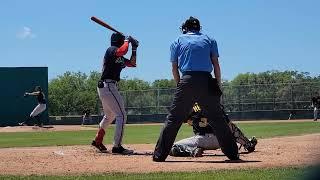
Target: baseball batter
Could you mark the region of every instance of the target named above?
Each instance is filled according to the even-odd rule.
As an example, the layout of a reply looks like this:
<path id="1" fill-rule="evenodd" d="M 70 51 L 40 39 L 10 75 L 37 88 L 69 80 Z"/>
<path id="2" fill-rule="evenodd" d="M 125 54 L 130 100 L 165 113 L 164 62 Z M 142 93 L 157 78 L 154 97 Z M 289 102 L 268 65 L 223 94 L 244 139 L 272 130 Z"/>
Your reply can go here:
<path id="1" fill-rule="evenodd" d="M 314 121 L 317 121 L 318 113 L 318 112 L 320 108 L 320 96 L 316 96 L 312 97 L 312 106 L 314 109 Z"/>
<path id="2" fill-rule="evenodd" d="M 200 106 L 196 103 L 193 107 L 193 110 L 187 122 L 187 123 L 193 127 L 194 136 L 181 140 L 175 143 L 171 149 L 169 154 L 172 156 L 176 156 L 181 157 L 185 156 L 200 157 L 203 155 L 204 150 L 215 150 L 220 148 L 219 143 L 213 129 L 209 127 L 207 122 L 207 118 L 205 118 L 201 112 Z M 224 111 L 224 119 L 229 125 L 231 131 L 234 137 L 238 143 L 246 149 L 249 153 L 254 151 L 257 144 L 257 140 L 254 136 L 250 141 L 235 124 L 231 122 L 229 118 Z"/>
<path id="3" fill-rule="evenodd" d="M 19 123 L 19 125 L 29 125 L 29 121 L 33 119 L 34 118 L 36 119 L 39 127 L 42 127 L 43 123 L 41 123 L 40 116 L 40 114 L 46 110 L 46 101 L 44 93 L 42 92 L 42 88 L 40 86 L 36 86 L 34 92 L 28 93 L 30 92 L 26 92 L 24 93 L 24 97 L 31 96 L 35 96 L 37 98 L 38 104 L 33 110 L 30 114 L 26 121 Z"/>
<path id="4" fill-rule="evenodd" d="M 113 144 L 112 153 L 123 154 L 132 154 L 134 151 L 127 149 L 122 146 L 122 140 L 124 131 L 124 127 L 126 122 L 126 114 L 123 100 L 118 90 L 117 83 L 120 79 L 120 74 L 123 68 L 128 67 L 136 67 L 136 52 L 138 45 L 138 41 L 130 36 L 126 37 L 119 33 L 113 33 L 111 37 L 111 46 L 106 51 L 104 56 L 101 80 L 98 83 L 98 94 L 103 106 L 104 115 L 99 125 L 99 129 L 94 140 L 92 141 L 92 145 L 98 149 L 99 151 L 104 153 L 107 152 L 107 148 L 103 144 L 103 140 L 107 128 L 114 120 L 116 125 L 115 128 L 114 140 Z M 129 44 L 131 42 L 132 51 L 130 60 L 123 57 L 128 52 Z"/>

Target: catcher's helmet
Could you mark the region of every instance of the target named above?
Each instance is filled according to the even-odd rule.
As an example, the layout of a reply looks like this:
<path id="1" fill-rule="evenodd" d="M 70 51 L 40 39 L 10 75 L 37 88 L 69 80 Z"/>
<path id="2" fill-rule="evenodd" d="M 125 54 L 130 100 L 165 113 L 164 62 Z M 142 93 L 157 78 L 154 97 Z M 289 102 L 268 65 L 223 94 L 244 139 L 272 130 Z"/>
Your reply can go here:
<path id="1" fill-rule="evenodd" d="M 185 33 L 189 31 L 200 31 L 201 27 L 200 25 L 200 21 L 198 19 L 191 16 L 190 15 L 189 19 L 188 19 L 182 24 L 181 29 L 183 33 Z"/>
<path id="2" fill-rule="evenodd" d="M 123 34 L 119 33 L 113 33 L 111 36 L 111 45 L 114 46 L 119 47 L 124 43 L 125 37 Z"/>

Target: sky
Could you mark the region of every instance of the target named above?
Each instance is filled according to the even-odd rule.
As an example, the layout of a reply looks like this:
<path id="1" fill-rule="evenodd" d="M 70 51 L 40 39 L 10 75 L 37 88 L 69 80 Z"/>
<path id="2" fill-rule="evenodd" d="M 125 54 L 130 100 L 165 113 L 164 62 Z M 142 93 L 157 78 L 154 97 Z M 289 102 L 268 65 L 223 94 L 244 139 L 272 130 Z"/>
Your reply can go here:
<path id="1" fill-rule="evenodd" d="M 99 17 L 123 33 L 131 35 L 141 42 L 137 52 L 137 68 L 127 68 L 122 71 L 121 78 L 131 79 L 136 78 L 151 82 L 157 79 L 172 79 L 169 46 L 181 33 L 179 28 L 184 21 L 191 16 L 197 17 L 200 21 L 203 32 L 216 39 L 219 48 L 222 79 L 231 80 L 239 74 L 248 72 L 257 73 L 272 70 L 296 70 L 302 72 L 309 72 L 313 76 L 318 76 L 320 67 L 319 55 L 320 51 L 320 1 L 314 0 L 233 0 L 225 1 L 209 0 L 185 1 L 163 0 L 159 1 L 145 0 L 130 1 L 126 0 L 109 1 L 105 0 L 27 0 L 0 0 L 0 67 L 40 67 L 47 66 L 49 71 L 49 80 L 53 79 L 67 71 L 88 73 L 101 70 L 103 56 L 110 43 L 110 37 L 112 32 L 90 21 L 91 16 Z"/>

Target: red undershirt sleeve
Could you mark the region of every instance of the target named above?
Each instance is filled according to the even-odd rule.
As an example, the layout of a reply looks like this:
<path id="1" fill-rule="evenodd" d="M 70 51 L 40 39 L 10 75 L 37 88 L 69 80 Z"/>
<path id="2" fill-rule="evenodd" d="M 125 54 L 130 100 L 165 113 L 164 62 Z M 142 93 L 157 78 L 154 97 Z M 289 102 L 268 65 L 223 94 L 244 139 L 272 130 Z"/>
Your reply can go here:
<path id="1" fill-rule="evenodd" d="M 128 52 L 129 42 L 127 41 L 125 41 L 123 45 L 119 48 L 116 50 L 115 55 L 118 57 L 120 57 L 124 55 Z"/>

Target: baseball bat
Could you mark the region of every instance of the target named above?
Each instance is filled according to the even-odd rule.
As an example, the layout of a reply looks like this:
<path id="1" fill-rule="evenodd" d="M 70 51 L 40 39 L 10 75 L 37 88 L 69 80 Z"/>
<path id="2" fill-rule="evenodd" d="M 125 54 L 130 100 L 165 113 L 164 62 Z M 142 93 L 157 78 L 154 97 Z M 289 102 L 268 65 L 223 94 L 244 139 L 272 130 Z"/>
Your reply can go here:
<path id="1" fill-rule="evenodd" d="M 92 15 L 91 20 L 104 27 L 110 30 L 118 33 L 122 34 L 124 34 L 120 32 L 105 22 L 98 18 L 94 16 L 93 17 Z"/>

